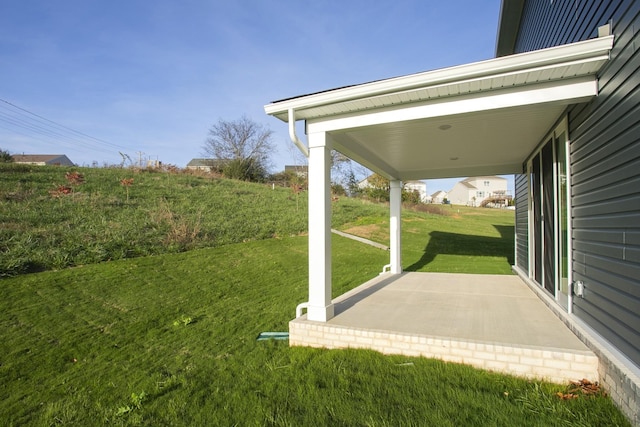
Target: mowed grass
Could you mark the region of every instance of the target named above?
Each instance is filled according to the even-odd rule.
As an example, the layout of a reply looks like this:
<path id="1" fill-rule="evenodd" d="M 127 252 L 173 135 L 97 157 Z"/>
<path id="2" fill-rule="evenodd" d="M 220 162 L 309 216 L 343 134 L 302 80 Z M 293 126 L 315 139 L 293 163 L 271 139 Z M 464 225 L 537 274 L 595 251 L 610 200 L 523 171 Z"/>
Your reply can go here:
<path id="1" fill-rule="evenodd" d="M 511 267 L 514 263 L 514 210 L 480 208 L 446 205 L 428 205 L 428 210 L 435 213 L 424 212 L 414 209 L 405 209 L 402 213 L 402 253 L 404 270 L 411 271 L 490 274 L 512 274 Z M 341 223 L 339 228 L 344 231 L 382 243 L 389 245 L 389 212 L 387 207 L 378 206 L 378 210 L 362 210 L 355 221 L 350 221 L 345 214 L 346 223 Z M 357 204 L 334 204 L 334 214 L 349 213 L 360 208 Z M 367 207 L 368 202 L 360 201 L 361 207 Z"/>
<path id="2" fill-rule="evenodd" d="M 286 341 L 255 341 L 262 331 L 286 331 L 296 304 L 307 299 L 307 240 L 304 236 L 251 242 L 189 252 L 131 259 L 3 279 L 0 306 L 0 417 L 5 425 L 254 425 L 400 426 L 517 425 L 547 426 L 566 425 L 628 425 L 609 399 L 597 397 L 562 400 L 554 395 L 567 387 L 513 378 L 436 360 L 382 355 L 371 351 L 289 348 Z M 340 294 L 377 274 L 388 253 L 344 238 L 334 237 L 334 295 Z"/>

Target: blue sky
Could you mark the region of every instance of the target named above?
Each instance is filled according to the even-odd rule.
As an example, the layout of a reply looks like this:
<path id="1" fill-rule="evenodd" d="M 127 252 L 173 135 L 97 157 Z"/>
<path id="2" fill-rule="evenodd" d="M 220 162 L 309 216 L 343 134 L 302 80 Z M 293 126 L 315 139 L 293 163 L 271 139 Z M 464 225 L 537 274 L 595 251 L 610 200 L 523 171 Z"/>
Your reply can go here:
<path id="1" fill-rule="evenodd" d="M 234 120 L 244 115 L 272 129 L 277 150 L 273 157 L 275 171 L 295 161 L 285 124 L 264 114 L 263 106 L 272 101 L 322 90 L 492 58 L 494 54 L 500 0 L 395 1 L 345 0 L 326 1 L 252 0 L 219 1 L 215 0 L 107 0 L 6 0 L 0 6 L 0 132 L 0 147 L 13 153 L 64 153 L 77 164 L 120 163 L 119 150 L 137 159 L 140 151 L 147 157 L 184 167 L 192 157 L 200 157 L 209 127 L 220 119 Z M 53 133 L 34 129 L 30 114 L 16 109 L 5 101 L 66 127 Z M 428 191 L 449 190 L 456 180 L 428 182 Z"/>

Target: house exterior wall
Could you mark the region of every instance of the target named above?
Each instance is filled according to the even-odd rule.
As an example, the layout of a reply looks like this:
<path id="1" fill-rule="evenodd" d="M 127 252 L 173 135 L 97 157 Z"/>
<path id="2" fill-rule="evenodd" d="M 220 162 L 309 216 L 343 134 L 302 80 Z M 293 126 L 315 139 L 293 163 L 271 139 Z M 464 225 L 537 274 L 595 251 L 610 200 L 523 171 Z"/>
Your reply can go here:
<path id="1" fill-rule="evenodd" d="M 452 204 L 463 205 L 468 205 L 472 203 L 472 192 L 475 197 L 477 189 L 471 188 L 462 182 L 457 182 L 453 187 L 448 193 L 448 199 Z"/>
<path id="2" fill-rule="evenodd" d="M 598 26 L 610 23 L 615 40 L 610 60 L 599 74 L 599 96 L 589 103 L 570 107 L 567 111 L 569 128 L 570 152 L 572 251 L 573 280 L 583 281 L 585 288 L 584 298 L 573 297 L 573 314 L 631 362 L 631 372 L 637 372 L 640 367 L 640 190 L 640 56 L 640 1 L 620 0 L 586 2 L 531 0 L 525 1 L 514 54 L 597 37 Z M 617 402 L 636 424 L 640 426 L 640 381 L 619 365 L 608 361 L 601 363 L 601 378 Z M 517 228 L 518 240 L 524 237 L 525 228 Z M 519 219 L 525 206 L 521 202 L 517 207 Z"/>
<path id="3" fill-rule="evenodd" d="M 404 189 L 411 192 L 416 190 L 419 194 L 420 202 L 427 203 L 427 192 L 426 183 L 419 181 L 409 181 L 404 183 Z"/>
<path id="4" fill-rule="evenodd" d="M 439 190 L 431 195 L 431 203 L 440 204 L 442 204 L 444 200 L 448 196 L 446 192 Z"/>

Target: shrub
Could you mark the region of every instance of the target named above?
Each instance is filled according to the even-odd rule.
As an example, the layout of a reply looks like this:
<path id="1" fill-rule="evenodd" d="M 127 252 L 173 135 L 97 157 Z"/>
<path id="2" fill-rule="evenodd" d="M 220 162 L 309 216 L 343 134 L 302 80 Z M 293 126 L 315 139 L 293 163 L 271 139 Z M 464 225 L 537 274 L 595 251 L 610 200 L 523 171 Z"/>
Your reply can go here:
<path id="1" fill-rule="evenodd" d="M 223 172 L 224 176 L 230 179 L 235 179 L 244 181 L 259 182 L 264 182 L 268 174 L 262 163 L 253 158 L 249 158 L 245 159 L 237 159 L 229 161 L 223 168 Z"/>
<path id="2" fill-rule="evenodd" d="M 7 151 L 0 149 L 0 163 L 12 163 L 14 160 L 10 153 Z"/>

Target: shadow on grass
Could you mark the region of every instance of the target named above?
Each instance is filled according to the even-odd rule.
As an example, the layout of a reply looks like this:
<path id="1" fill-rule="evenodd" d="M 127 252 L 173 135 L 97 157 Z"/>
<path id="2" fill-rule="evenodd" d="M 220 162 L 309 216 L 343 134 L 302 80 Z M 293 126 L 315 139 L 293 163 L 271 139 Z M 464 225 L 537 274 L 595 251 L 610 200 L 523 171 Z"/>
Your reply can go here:
<path id="1" fill-rule="evenodd" d="M 405 271 L 418 271 L 433 261 L 437 255 L 441 254 L 471 256 L 480 256 L 505 257 L 510 266 L 514 264 L 514 226 L 494 225 L 502 237 L 494 237 L 453 233 L 436 231 L 431 232 L 429 240 L 424 250 L 424 253 L 418 261 L 405 268 Z"/>

